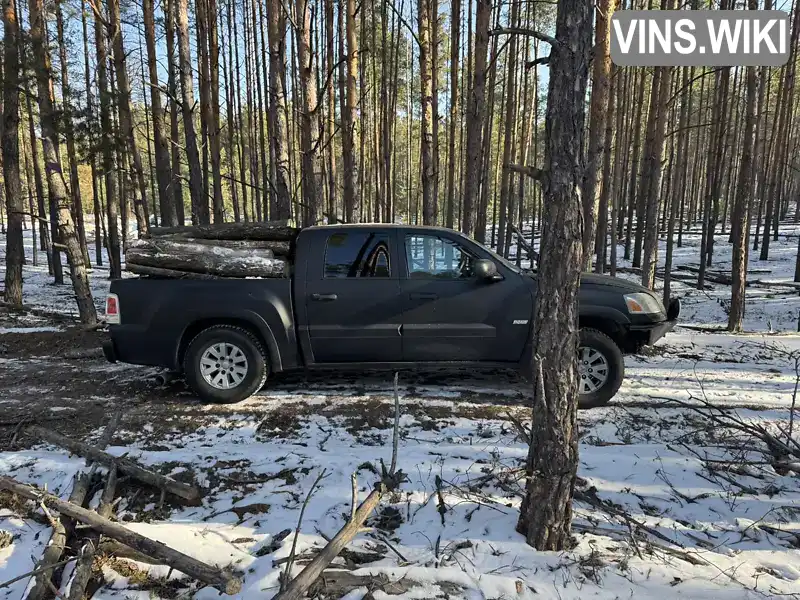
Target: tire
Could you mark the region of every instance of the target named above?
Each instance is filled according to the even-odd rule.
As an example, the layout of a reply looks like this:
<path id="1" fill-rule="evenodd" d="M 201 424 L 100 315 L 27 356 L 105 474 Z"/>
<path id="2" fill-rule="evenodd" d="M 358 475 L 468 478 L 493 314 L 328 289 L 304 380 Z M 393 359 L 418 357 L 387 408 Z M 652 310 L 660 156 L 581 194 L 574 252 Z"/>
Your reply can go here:
<path id="1" fill-rule="evenodd" d="M 621 350 L 611 338 L 598 330 L 585 328 L 580 330 L 580 336 L 578 356 L 579 363 L 578 386 L 578 404 L 581 409 L 598 407 L 606 405 L 617 393 L 622 383 L 624 376 L 624 359 Z M 601 382 L 597 375 L 602 371 L 597 370 L 597 364 L 601 362 L 601 357 L 605 362 L 607 369 L 605 380 Z M 596 389 L 587 389 L 599 385 Z M 582 361 L 585 356 L 589 361 Z M 585 349 L 589 354 L 584 354 Z"/>
<path id="2" fill-rule="evenodd" d="M 187 385 L 204 401 L 224 404 L 240 402 L 251 396 L 263 386 L 268 374 L 268 366 L 265 352 L 259 340 L 251 332 L 239 327 L 228 325 L 215 325 L 204 330 L 192 339 L 187 348 L 183 363 Z M 215 365 L 229 366 L 227 373 Z"/>

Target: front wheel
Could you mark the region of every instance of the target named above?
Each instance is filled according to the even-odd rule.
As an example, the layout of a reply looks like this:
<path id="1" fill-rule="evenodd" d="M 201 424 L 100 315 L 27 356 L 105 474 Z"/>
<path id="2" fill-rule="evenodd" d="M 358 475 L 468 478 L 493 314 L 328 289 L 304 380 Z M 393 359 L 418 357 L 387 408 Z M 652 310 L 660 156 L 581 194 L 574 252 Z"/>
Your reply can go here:
<path id="1" fill-rule="evenodd" d="M 624 376 L 624 360 L 621 350 L 611 338 L 597 330 L 591 329 L 581 329 L 578 353 L 578 402 L 580 408 L 591 408 L 605 405 L 612 399 L 621 386 Z"/>
<path id="2" fill-rule="evenodd" d="M 184 359 L 184 369 L 187 383 L 203 400 L 218 403 L 234 403 L 248 398 L 262 387 L 267 378 L 268 368 L 264 350 L 258 339 L 250 332 L 245 329 L 228 325 L 216 325 L 203 330 L 189 343 Z"/>

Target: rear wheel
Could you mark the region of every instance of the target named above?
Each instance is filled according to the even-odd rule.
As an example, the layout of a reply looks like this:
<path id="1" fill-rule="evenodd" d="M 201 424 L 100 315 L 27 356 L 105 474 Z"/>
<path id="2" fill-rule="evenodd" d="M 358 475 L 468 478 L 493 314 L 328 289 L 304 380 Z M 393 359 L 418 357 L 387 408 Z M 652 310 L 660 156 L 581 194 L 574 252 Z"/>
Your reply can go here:
<path id="1" fill-rule="evenodd" d="M 203 330 L 190 342 L 184 357 L 184 369 L 187 383 L 203 400 L 218 403 L 234 403 L 248 398 L 260 389 L 266 380 L 268 369 L 265 353 L 259 340 L 250 332 L 245 329 L 228 325 L 216 325 Z"/>
<path id="2" fill-rule="evenodd" d="M 578 399 L 580 408 L 591 408 L 605 405 L 612 399 L 621 386 L 624 376 L 624 359 L 621 351 L 614 341 L 608 336 L 597 330 L 591 329 L 581 329 L 578 353 Z"/>

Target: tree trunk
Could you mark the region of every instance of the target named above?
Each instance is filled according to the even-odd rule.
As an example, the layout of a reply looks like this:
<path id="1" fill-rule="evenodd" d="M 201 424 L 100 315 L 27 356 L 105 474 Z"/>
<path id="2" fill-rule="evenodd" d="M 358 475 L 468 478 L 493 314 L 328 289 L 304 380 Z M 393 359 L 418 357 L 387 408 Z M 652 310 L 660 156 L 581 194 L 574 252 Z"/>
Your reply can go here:
<path id="1" fill-rule="evenodd" d="M 465 235 L 473 235 L 476 224 L 476 207 L 480 182 L 482 157 L 482 130 L 484 125 L 485 105 L 485 88 L 489 31 L 492 3 L 488 0 L 477 0 L 473 78 L 468 103 L 468 110 L 466 122 L 467 154 L 465 169 L 466 169 L 463 197 L 463 206 L 461 230 Z"/>
<path id="2" fill-rule="evenodd" d="M 162 226 L 173 226 L 178 225 L 178 219 L 175 202 L 170 194 L 170 185 L 172 178 L 170 160 L 169 143 L 164 133 L 165 126 L 160 87 L 159 85 L 153 0 L 143 0 L 143 13 L 144 31 L 146 42 L 153 129 L 153 137 L 155 148 L 155 156 L 156 174 L 161 222 Z"/>
<path id="3" fill-rule="evenodd" d="M 97 266 L 103 266 L 103 238 L 101 234 L 103 217 L 98 183 L 97 162 L 95 155 L 96 139 L 94 133 L 90 131 L 88 137 L 89 145 L 92 150 L 87 158 L 90 164 L 92 181 L 94 224 L 95 250 L 95 262 Z M 85 1 L 81 0 L 81 12 L 84 58 L 84 70 L 87 110 L 87 120 L 95 124 L 94 103 L 94 97 L 92 90 L 89 60 L 90 56 L 89 47 L 87 9 Z"/>
<path id="4" fill-rule="evenodd" d="M 208 49 L 210 76 L 211 103 L 210 110 L 209 134 L 212 170 L 212 180 L 214 215 L 214 222 L 223 223 L 225 214 L 222 187 L 221 152 L 220 99 L 219 68 L 219 47 L 217 17 L 217 0 L 206 0 L 208 35 Z"/>
<path id="5" fill-rule="evenodd" d="M 337 223 L 336 208 L 336 183 L 337 179 L 336 170 L 336 153 L 333 142 L 336 128 L 335 87 L 333 80 L 335 68 L 335 23 L 334 10 L 335 0 L 324 0 L 325 12 L 326 68 L 326 79 L 330 79 L 326 91 L 327 106 L 326 125 L 326 142 L 328 146 L 327 157 L 328 193 L 327 217 L 329 223 Z"/>
<path id="6" fill-rule="evenodd" d="M 311 7 L 308 0 L 295 0 L 295 20 L 297 27 L 295 32 L 297 49 L 298 71 L 300 77 L 302 110 L 300 126 L 301 146 L 301 175 L 303 204 L 302 211 L 302 223 L 306 226 L 318 224 L 321 213 L 321 208 L 319 195 L 321 170 L 319 140 L 321 131 L 317 92 L 317 83 L 312 51 L 312 21 Z"/>
<path id="7" fill-rule="evenodd" d="M 590 119 L 588 133 L 588 148 L 585 175 L 582 188 L 583 214 L 584 219 L 583 248 L 587 268 L 591 269 L 592 250 L 595 234 L 595 207 L 599 190 L 599 179 L 603 162 L 603 153 L 611 150 L 604 148 L 606 120 L 612 118 L 608 111 L 611 67 L 610 43 L 611 19 L 617 0 L 601 0 L 595 9 L 596 21 L 592 67 L 592 87 L 590 105 Z"/>
<path id="8" fill-rule="evenodd" d="M 105 181 L 109 267 L 109 276 L 111 280 L 121 278 L 121 260 L 118 212 L 117 177 L 115 159 L 116 149 L 111 112 L 111 97 L 107 69 L 108 55 L 103 23 L 101 15 L 95 14 L 94 30 L 97 55 L 97 80 L 100 110 L 101 132 L 102 165 Z"/>
<path id="9" fill-rule="evenodd" d="M 358 102 L 357 80 L 359 71 L 359 60 L 357 43 L 356 16 L 357 5 L 355 0 L 340 0 L 340 4 L 345 10 L 340 12 L 340 50 L 346 38 L 346 65 L 345 76 L 339 87 L 344 93 L 340 93 L 342 140 L 344 221 L 351 223 L 360 221 L 362 214 L 361 199 L 358 189 L 359 178 L 355 153 L 355 148 L 359 134 L 358 120 L 355 118 Z M 341 21 L 344 12 L 344 25 Z"/>
<path id="10" fill-rule="evenodd" d="M 66 46 L 64 32 L 64 23 L 62 7 L 62 0 L 55 2 L 57 23 L 57 32 L 61 78 L 62 102 L 62 114 L 60 120 L 67 146 L 67 161 L 69 166 L 70 186 L 70 192 L 73 209 L 73 216 L 75 221 L 84 262 L 87 267 L 91 267 L 91 265 L 86 238 L 83 207 L 78 172 L 78 160 L 75 141 L 75 132 L 72 120 L 72 92 L 70 88 Z"/>
<path id="11" fill-rule="evenodd" d="M 108 25 L 113 54 L 114 66 L 117 84 L 117 99 L 119 119 L 120 139 L 126 141 L 133 168 L 133 176 L 138 187 L 138 195 L 134 193 L 134 211 L 139 232 L 146 232 L 149 228 L 147 196 L 141 157 L 135 135 L 131 105 L 131 92 L 126 63 L 126 58 L 122 36 L 119 0 L 108 0 L 109 20 Z"/>
<path id="12" fill-rule="evenodd" d="M 534 400 L 528 468 L 527 494 L 523 503 L 517 528 L 538 551 L 561 551 L 569 545 L 572 512 L 571 503 L 578 463 L 577 408 L 578 287 L 583 264 L 580 190 L 584 175 L 581 163 L 585 114 L 584 104 L 591 47 L 593 3 L 587 0 L 561 0 L 557 9 L 555 37 L 558 43 L 551 51 L 548 101 L 546 123 L 547 152 L 544 167 L 544 219 L 539 268 L 539 290 L 533 318 L 534 357 L 540 382 Z"/>
<path id="13" fill-rule="evenodd" d="M 292 198 L 289 185 L 291 181 L 288 138 L 289 130 L 287 115 L 286 98 L 282 82 L 282 74 L 285 69 L 285 20 L 281 0 L 269 0 L 268 8 L 269 68 L 269 90 L 272 131 L 271 136 L 272 151 L 276 160 L 275 171 L 276 214 L 270 216 L 273 220 L 290 218 L 292 214 Z"/>
<path id="14" fill-rule="evenodd" d="M 20 176 L 19 139 L 18 132 L 20 119 L 19 112 L 19 48 L 21 41 L 19 24 L 16 12 L 15 0 L 3 0 L 4 39 L 3 44 L 3 103 L 2 144 L 2 160 L 7 218 L 5 277 L 5 301 L 11 305 L 21 307 L 23 300 L 23 287 L 22 270 L 24 258 L 23 233 L 22 228 L 24 208 Z"/>
<path id="15" fill-rule="evenodd" d="M 728 331 L 737 332 L 742 330 L 745 307 L 745 288 L 746 284 L 750 204 L 753 187 L 752 172 L 753 151 L 756 143 L 755 137 L 757 115 L 756 111 L 760 71 L 758 67 L 747 67 L 746 74 L 745 127 L 741 147 L 742 151 L 736 191 L 735 206 L 731 221 L 736 224 L 732 228 L 735 233 L 732 261 L 732 272 L 731 301 L 728 324 Z M 749 10 L 757 10 L 758 6 L 757 0 L 749 0 Z M 800 280 L 796 268 L 795 281 Z"/>
<path id="16" fill-rule="evenodd" d="M 185 213 L 181 175 L 181 164 L 180 160 L 182 144 L 180 143 L 178 90 L 175 42 L 176 0 L 166 0 L 164 7 L 164 16 L 168 69 L 168 89 L 170 97 L 170 129 L 171 151 L 171 172 L 170 191 L 177 219 L 176 225 L 181 226 L 185 225 Z"/>
<path id="17" fill-rule="evenodd" d="M 57 218 L 59 239 L 66 247 L 73 287 L 76 297 L 81 323 L 92 324 L 97 323 L 97 314 L 92 298 L 80 243 L 72 219 L 66 185 L 61 168 L 59 153 L 59 143 L 56 127 L 56 115 L 54 110 L 52 94 L 53 84 L 44 29 L 43 0 L 29 0 L 30 35 L 32 43 L 37 82 L 42 144 L 50 195 L 58 207 Z"/>
<path id="18" fill-rule="evenodd" d="M 658 212 L 662 166 L 661 165 L 665 135 L 666 117 L 668 109 L 667 103 L 669 98 L 671 71 L 668 67 L 659 67 L 653 83 L 651 110 L 651 117 L 653 121 L 653 137 L 645 152 L 643 169 L 648 174 L 643 178 L 642 191 L 642 201 L 645 206 L 644 239 L 642 270 L 642 285 L 651 289 L 654 287 L 658 245 Z M 669 8 L 669 2 L 662 2 L 662 10 L 665 5 Z M 656 77 L 659 81 L 656 87 Z"/>
<path id="19" fill-rule="evenodd" d="M 421 115 L 421 167 L 422 209 L 423 225 L 434 225 L 434 188 L 433 127 L 432 96 L 433 96 L 430 30 L 431 17 L 429 0 L 418 0 L 420 81 Z"/>
<path id="20" fill-rule="evenodd" d="M 189 182 L 192 210 L 192 224 L 210 224 L 210 216 L 207 198 L 203 194 L 202 173 L 194 123 L 194 90 L 190 44 L 188 18 L 188 0 L 177 0 L 176 15 L 179 61 L 179 67 L 181 86 L 181 99 L 186 150 L 189 167 Z"/>
<path id="21" fill-rule="evenodd" d="M 607 241 L 609 218 L 608 212 L 610 199 L 614 182 L 612 174 L 611 159 L 612 146 L 614 138 L 614 122 L 616 107 L 617 90 L 615 88 L 620 85 L 621 71 L 612 65 L 609 75 L 609 97 L 607 111 L 605 118 L 604 146 L 602 150 L 602 176 L 600 182 L 600 190 L 596 234 L 594 242 L 595 253 L 597 257 L 595 265 L 595 272 L 600 274 L 604 272 L 607 255 Z M 616 214 L 612 208 L 611 222 L 612 236 L 612 243 L 616 245 L 616 240 L 614 223 Z M 621 127 L 618 131 L 621 135 Z"/>
<path id="22" fill-rule="evenodd" d="M 503 167 L 501 180 L 499 213 L 497 248 L 497 252 L 507 257 L 506 246 L 506 237 L 508 230 L 508 210 L 512 193 L 511 170 L 504 167 L 512 162 L 517 131 L 516 124 L 516 110 L 517 106 L 516 81 L 517 35 L 513 35 L 510 40 L 507 55 L 507 61 L 505 101 L 505 134 L 503 138 L 503 151 L 501 161 Z M 513 28 L 519 26 L 519 2 L 511 0 L 509 27 Z"/>
<path id="23" fill-rule="evenodd" d="M 450 113 L 448 121 L 448 160 L 445 226 L 452 229 L 455 222 L 454 216 L 455 210 L 455 174 L 458 157 L 456 151 L 456 129 L 459 124 L 459 96 L 458 92 L 459 82 L 460 37 L 461 17 L 461 0 L 451 0 L 451 24 L 450 37 L 451 41 L 450 56 L 450 99 L 449 103 Z"/>

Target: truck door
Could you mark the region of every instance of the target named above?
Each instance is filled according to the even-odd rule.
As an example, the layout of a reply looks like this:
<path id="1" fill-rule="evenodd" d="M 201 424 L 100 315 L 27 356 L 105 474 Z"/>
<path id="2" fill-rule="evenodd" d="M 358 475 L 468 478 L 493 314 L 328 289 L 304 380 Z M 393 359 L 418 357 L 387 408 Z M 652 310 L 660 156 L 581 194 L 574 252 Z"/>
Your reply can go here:
<path id="1" fill-rule="evenodd" d="M 324 245 L 323 259 L 310 261 L 306 266 L 305 298 L 307 331 L 314 363 L 369 363 L 396 362 L 403 359 L 400 334 L 402 310 L 395 231 L 387 228 L 350 227 L 339 229 L 322 228 L 314 234 L 319 237 L 312 243 Z"/>
<path id="2" fill-rule="evenodd" d="M 407 229 L 402 234 L 403 252 L 401 288 L 403 301 L 403 361 L 472 361 L 515 362 L 520 360 L 529 334 L 532 305 L 531 287 L 517 274 L 497 264 L 502 279 L 495 281 L 482 280 L 473 275 L 472 264 L 477 258 L 489 258 L 459 242 L 456 236 Z"/>

